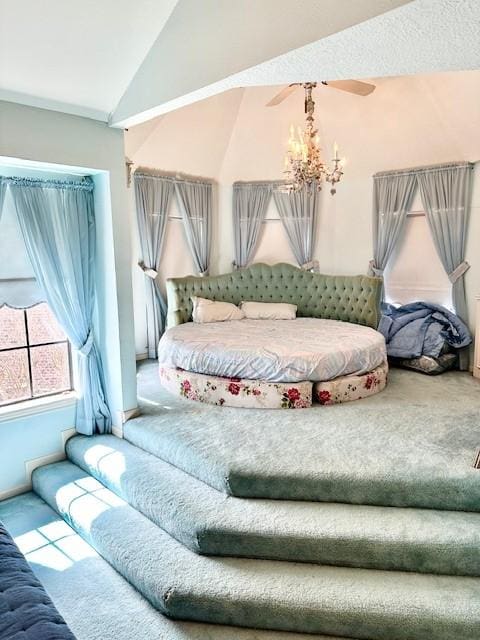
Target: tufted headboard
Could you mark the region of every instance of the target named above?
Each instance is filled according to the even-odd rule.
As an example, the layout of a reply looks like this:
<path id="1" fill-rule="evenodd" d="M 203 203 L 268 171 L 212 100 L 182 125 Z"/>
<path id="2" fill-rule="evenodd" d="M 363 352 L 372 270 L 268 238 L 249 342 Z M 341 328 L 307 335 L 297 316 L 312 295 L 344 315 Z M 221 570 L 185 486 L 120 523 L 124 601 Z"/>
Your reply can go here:
<path id="1" fill-rule="evenodd" d="M 296 304 L 298 317 L 314 317 L 339 320 L 368 326 L 376 329 L 380 318 L 380 299 L 383 279 L 365 276 L 331 276 L 306 271 L 289 264 L 281 263 L 270 266 L 259 262 L 249 267 L 222 275 L 203 277 L 191 276 L 167 279 L 168 315 L 167 326 L 171 327 L 190 321 L 192 312 L 191 296 L 197 296 L 219 301 L 225 301 L 237 304 L 243 301 L 272 302 L 286 302 Z"/>

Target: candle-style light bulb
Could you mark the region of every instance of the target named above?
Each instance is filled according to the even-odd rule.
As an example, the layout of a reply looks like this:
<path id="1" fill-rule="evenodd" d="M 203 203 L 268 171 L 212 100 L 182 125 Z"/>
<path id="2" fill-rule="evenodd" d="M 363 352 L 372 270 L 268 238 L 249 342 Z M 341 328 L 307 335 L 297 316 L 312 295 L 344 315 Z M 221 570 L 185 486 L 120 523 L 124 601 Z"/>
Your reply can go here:
<path id="1" fill-rule="evenodd" d="M 334 142 L 334 159 L 336 160 L 340 159 L 338 157 L 338 146 L 336 142 Z"/>

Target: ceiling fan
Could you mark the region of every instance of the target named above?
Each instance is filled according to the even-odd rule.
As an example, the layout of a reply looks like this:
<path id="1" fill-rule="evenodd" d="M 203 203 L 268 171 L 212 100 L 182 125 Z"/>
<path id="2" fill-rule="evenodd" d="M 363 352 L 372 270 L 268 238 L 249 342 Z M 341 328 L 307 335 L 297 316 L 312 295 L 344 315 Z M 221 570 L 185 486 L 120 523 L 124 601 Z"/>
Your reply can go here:
<path id="1" fill-rule="evenodd" d="M 361 96 L 367 96 L 375 90 L 375 85 L 356 80 L 340 80 L 336 81 L 321 81 L 320 84 L 340 90 L 355 94 Z M 317 82 L 312 82 L 310 83 L 293 83 L 284 88 L 267 103 L 267 107 L 275 106 L 284 101 L 289 95 L 295 91 L 297 87 L 303 87 L 307 84 L 313 88 L 317 86 Z"/>

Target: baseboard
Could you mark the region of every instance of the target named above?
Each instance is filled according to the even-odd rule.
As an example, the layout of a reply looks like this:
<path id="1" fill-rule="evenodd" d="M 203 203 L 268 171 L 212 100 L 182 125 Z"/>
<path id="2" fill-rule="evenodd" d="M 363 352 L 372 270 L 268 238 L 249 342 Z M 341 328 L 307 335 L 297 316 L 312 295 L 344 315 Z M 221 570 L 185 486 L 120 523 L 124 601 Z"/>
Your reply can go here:
<path id="1" fill-rule="evenodd" d="M 61 432 L 62 442 L 63 449 L 65 450 L 65 446 L 68 440 L 75 435 L 76 435 L 77 432 L 75 428 L 71 428 Z"/>
<path id="2" fill-rule="evenodd" d="M 31 478 L 33 471 L 39 467 L 44 466 L 65 460 L 66 458 L 65 449 L 63 451 L 51 454 L 30 460 L 25 462 L 25 474 L 31 488 Z"/>
<path id="3" fill-rule="evenodd" d="M 148 359 L 148 354 L 149 353 L 146 352 L 142 353 L 136 354 L 136 360 L 139 361 Z"/>
<path id="4" fill-rule="evenodd" d="M 140 414 L 140 410 L 138 406 L 122 412 L 122 424 L 126 422 L 131 419 L 138 417 Z"/>
<path id="5" fill-rule="evenodd" d="M 43 466 L 64 460 L 66 459 L 65 447 L 66 443 L 76 432 L 76 428 L 70 428 L 60 432 L 62 444 L 62 450 L 54 453 L 25 461 L 25 483 L 4 491 L 0 491 L 0 501 L 25 493 L 32 490 L 32 484 L 31 479 L 33 471 L 38 467 Z"/>
<path id="6" fill-rule="evenodd" d="M 123 437 L 123 424 L 129 420 L 136 417 L 140 416 L 140 411 L 138 407 L 136 407 L 123 411 L 116 411 L 116 419 L 112 427 L 112 433 L 118 437 Z"/>
<path id="7" fill-rule="evenodd" d="M 119 438 L 123 438 L 123 425 L 119 427 L 115 426 L 112 426 L 112 434 L 117 437 Z"/>
<path id="8" fill-rule="evenodd" d="M 24 493 L 31 491 L 31 484 L 22 484 L 7 490 L 0 492 L 0 502 Z"/>

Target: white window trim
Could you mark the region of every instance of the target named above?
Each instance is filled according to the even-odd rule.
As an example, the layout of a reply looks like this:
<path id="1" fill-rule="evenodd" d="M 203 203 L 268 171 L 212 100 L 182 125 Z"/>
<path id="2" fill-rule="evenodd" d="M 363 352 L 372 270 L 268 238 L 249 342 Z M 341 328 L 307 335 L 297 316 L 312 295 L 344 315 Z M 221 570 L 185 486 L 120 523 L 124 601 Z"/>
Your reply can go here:
<path id="1" fill-rule="evenodd" d="M 13 404 L 0 406 L 0 423 L 40 414 L 64 408 L 76 406 L 78 395 L 74 390 L 45 397 L 31 399 Z"/>

